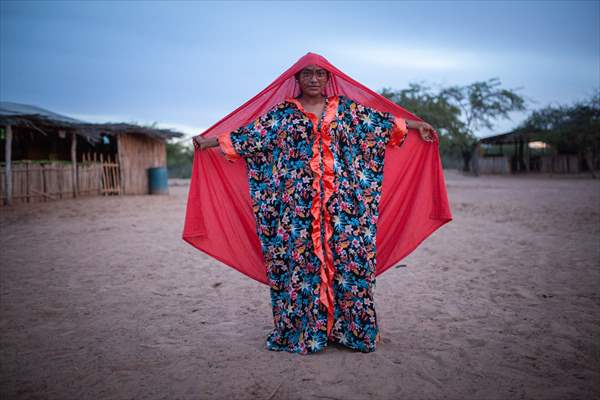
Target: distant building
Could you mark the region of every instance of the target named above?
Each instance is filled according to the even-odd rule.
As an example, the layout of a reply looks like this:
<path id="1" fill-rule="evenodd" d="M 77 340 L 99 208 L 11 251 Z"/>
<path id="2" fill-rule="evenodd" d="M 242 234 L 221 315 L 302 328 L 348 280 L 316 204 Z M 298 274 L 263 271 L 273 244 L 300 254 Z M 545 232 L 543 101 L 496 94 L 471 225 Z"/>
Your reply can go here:
<path id="1" fill-rule="evenodd" d="M 553 173 L 576 173 L 587 171 L 585 161 L 579 154 L 559 154 L 554 148 L 544 141 L 546 133 L 534 132 L 518 129 L 507 133 L 486 137 L 479 140 L 471 161 L 471 170 L 480 174 L 504 174 L 530 172 Z"/>
<path id="2" fill-rule="evenodd" d="M 182 137 L 183 133 L 165 129 L 159 129 L 124 123 L 109 123 L 99 124 L 89 123 L 65 116 L 34 106 L 8 102 L 0 102 L 0 195 L 3 203 L 43 201 L 83 195 L 134 194 L 145 194 L 149 192 L 148 169 L 154 167 L 166 167 L 166 139 Z"/>

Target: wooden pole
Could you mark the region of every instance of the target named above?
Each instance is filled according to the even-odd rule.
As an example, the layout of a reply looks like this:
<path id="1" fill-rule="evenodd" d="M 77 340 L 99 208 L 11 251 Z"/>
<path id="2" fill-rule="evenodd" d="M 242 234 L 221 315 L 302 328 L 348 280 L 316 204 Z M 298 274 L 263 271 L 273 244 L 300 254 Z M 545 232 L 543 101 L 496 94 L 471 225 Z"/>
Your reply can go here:
<path id="1" fill-rule="evenodd" d="M 105 182 L 105 178 L 103 160 L 102 154 L 100 154 L 100 162 L 102 177 L 101 182 L 101 191 L 104 196 L 105 193 L 105 189 L 106 187 Z M 94 158 L 96 158 L 96 153 L 94 153 Z"/>
<path id="2" fill-rule="evenodd" d="M 100 153 L 99 156 L 102 172 L 102 178 L 103 186 L 102 192 L 105 196 L 108 192 L 108 171 L 106 171 L 103 155 L 104 154 Z"/>
<path id="3" fill-rule="evenodd" d="M 123 168 L 124 163 L 123 156 L 124 152 L 122 139 L 122 135 L 117 135 L 117 158 L 118 162 L 119 180 L 119 194 L 125 194 L 125 178 Z"/>
<path id="4" fill-rule="evenodd" d="M 33 189 L 31 190 L 35 193 L 38 193 L 40 195 L 44 198 L 48 198 L 52 200 L 56 200 L 56 198 L 48 193 L 42 192 Z"/>
<path id="5" fill-rule="evenodd" d="M 112 193 L 113 189 L 112 175 L 112 168 L 110 154 L 107 154 L 106 159 L 107 165 L 108 183 L 107 187 L 109 191 L 109 193 Z"/>
<path id="6" fill-rule="evenodd" d="M 520 172 L 525 172 L 526 168 L 525 169 L 524 152 L 524 142 L 523 138 L 520 137 L 519 140 L 519 152 L 518 150 L 519 156 L 519 168 Z"/>
<path id="7" fill-rule="evenodd" d="M 117 177 L 116 162 L 116 157 L 115 157 L 113 162 L 113 157 L 108 156 L 111 163 L 111 191 L 114 193 L 118 193 L 117 183 L 118 183 Z"/>
<path id="8" fill-rule="evenodd" d="M 529 146 L 529 137 L 527 134 L 525 137 L 525 162 L 526 170 L 527 172 L 531 172 L 531 164 L 530 166 L 531 160 L 531 150 Z"/>
<path id="9" fill-rule="evenodd" d="M 120 196 L 122 194 L 121 187 L 121 176 L 120 165 L 118 157 L 118 153 L 115 160 L 116 175 L 117 181 L 117 192 Z"/>
<path id="10" fill-rule="evenodd" d="M 72 172 L 72 182 L 73 196 L 74 198 L 78 196 L 78 184 L 76 150 L 76 133 L 72 132 L 71 150 Z"/>
<path id="11" fill-rule="evenodd" d="M 480 174 L 479 165 L 479 161 L 481 148 L 481 144 L 479 141 L 475 146 L 472 158 L 472 166 L 473 172 L 475 176 L 479 176 Z"/>
<path id="12" fill-rule="evenodd" d="M 9 206 L 12 204 L 12 164 L 11 160 L 12 156 L 12 134 L 13 136 L 12 128 L 9 124 L 6 128 L 5 154 L 5 196 L 5 204 Z"/>
<path id="13" fill-rule="evenodd" d="M 511 164 L 514 169 L 512 172 L 514 173 L 518 172 L 518 144 L 516 140 L 514 140 L 513 145 L 514 143 L 513 150 L 513 155 Z"/>

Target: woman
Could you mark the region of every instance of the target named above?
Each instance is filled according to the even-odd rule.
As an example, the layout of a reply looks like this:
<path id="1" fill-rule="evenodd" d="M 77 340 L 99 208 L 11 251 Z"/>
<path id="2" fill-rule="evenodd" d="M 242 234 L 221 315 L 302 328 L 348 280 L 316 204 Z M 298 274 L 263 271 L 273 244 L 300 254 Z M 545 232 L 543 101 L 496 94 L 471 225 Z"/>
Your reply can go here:
<path id="1" fill-rule="evenodd" d="M 267 338 L 267 348 L 304 354 L 324 350 L 329 340 L 363 352 L 373 352 L 379 339 L 379 332 L 374 304 L 375 268 L 377 225 L 385 155 L 387 146 L 400 147 L 405 141 L 409 129 L 418 130 L 421 139 L 429 144 L 437 143 L 435 130 L 425 122 L 400 118 L 388 112 L 381 112 L 342 95 L 324 96 L 331 72 L 317 64 L 309 64 L 294 75 L 301 95 L 286 98 L 252 121 L 235 130 L 209 138 L 197 136 L 192 139 L 197 150 L 218 146 L 223 156 L 231 162 L 244 158 L 247 168 L 249 190 L 269 283 L 275 327 Z"/>

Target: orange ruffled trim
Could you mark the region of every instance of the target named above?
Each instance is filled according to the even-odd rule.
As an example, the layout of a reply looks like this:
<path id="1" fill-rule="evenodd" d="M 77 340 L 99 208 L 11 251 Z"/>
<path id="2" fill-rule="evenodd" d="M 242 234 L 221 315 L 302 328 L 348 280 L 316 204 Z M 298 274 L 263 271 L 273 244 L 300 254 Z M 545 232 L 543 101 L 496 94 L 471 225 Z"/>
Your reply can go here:
<path id="1" fill-rule="evenodd" d="M 327 257 L 326 262 L 326 270 L 324 274 L 321 270 L 321 279 L 325 274 L 327 278 L 326 282 L 327 286 L 325 291 L 322 284 L 320 296 L 322 300 L 325 296 L 328 301 L 328 312 L 327 335 L 329 336 L 331 332 L 334 320 L 334 302 L 333 289 L 334 271 L 333 254 L 329 245 L 329 241 L 333 234 L 333 230 L 331 222 L 331 217 L 326 206 L 335 189 L 334 186 L 334 160 L 333 153 L 331 149 L 331 143 L 330 124 L 335 116 L 338 107 L 339 97 L 334 97 L 328 104 L 326 114 L 323 122 L 321 131 L 322 135 L 323 151 L 324 173 L 323 179 L 324 183 L 324 195 L 323 202 L 325 229 L 325 248 Z"/>
<path id="2" fill-rule="evenodd" d="M 313 154 L 310 164 L 314 177 L 312 186 L 315 190 L 311 210 L 313 218 L 312 225 L 312 240 L 315 253 L 319 259 L 322 267 L 320 271 L 321 282 L 320 289 L 320 302 L 327 308 L 327 337 L 331 332 L 334 321 L 334 300 L 333 289 L 334 271 L 333 254 L 328 242 L 334 233 L 331 224 L 331 217 L 326 206 L 334 191 L 334 158 L 331 149 L 331 138 L 329 127 L 337 111 L 339 100 L 338 96 L 330 96 L 328 100 L 324 118 L 321 125 L 321 131 L 317 130 L 318 123 L 316 115 L 305 111 L 298 99 L 287 99 L 293 103 L 311 120 L 315 137 L 312 148 Z M 321 240 L 321 227 L 322 221 L 325 225 L 325 232 L 324 249 Z M 321 180 L 323 181 L 324 193 L 322 203 L 320 185 Z M 321 159 L 319 147 L 322 142 L 323 158 Z M 320 165 L 322 161 L 325 170 L 321 173 Z M 321 209 L 323 212 L 323 222 L 321 217 Z"/>
<path id="3" fill-rule="evenodd" d="M 218 136 L 217 138 L 220 148 L 225 156 L 227 160 L 232 162 L 241 158 L 241 156 L 237 153 L 232 144 L 230 136 L 231 132 L 227 132 Z"/>
<path id="4" fill-rule="evenodd" d="M 406 120 L 402 118 L 398 117 L 394 117 L 394 125 L 392 130 L 390 139 L 388 143 L 390 145 L 394 145 L 401 146 L 406 139 L 408 132 L 408 128 Z"/>

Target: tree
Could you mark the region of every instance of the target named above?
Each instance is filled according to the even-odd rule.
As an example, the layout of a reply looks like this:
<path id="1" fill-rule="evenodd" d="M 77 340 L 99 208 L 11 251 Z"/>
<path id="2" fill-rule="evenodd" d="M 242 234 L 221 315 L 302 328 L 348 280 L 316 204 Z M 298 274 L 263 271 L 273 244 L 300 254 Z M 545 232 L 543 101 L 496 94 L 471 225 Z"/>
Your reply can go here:
<path id="1" fill-rule="evenodd" d="M 600 90 L 587 99 L 578 101 L 571 105 L 548 106 L 531 113 L 519 128 L 527 131 L 544 133 L 545 141 L 555 148 L 558 153 L 577 153 L 584 159 L 593 177 L 598 177 L 595 171 L 600 155 Z"/>
<path id="2" fill-rule="evenodd" d="M 193 147 L 183 144 L 183 141 L 167 141 L 166 145 L 167 157 L 167 167 L 170 178 L 191 178 L 191 169 L 193 161 L 194 153 Z M 185 142 L 189 142 L 189 139 L 185 139 Z"/>
<path id="3" fill-rule="evenodd" d="M 492 78 L 487 81 L 479 81 L 466 86 L 454 86 L 441 90 L 439 96 L 449 103 L 454 105 L 461 110 L 461 123 L 449 132 L 451 145 L 456 147 L 463 157 L 463 171 L 469 171 L 469 164 L 478 141 L 474 131 L 482 128 L 493 129 L 493 120 L 500 118 L 500 117 L 510 119 L 509 113 L 515 111 L 522 111 L 526 109 L 525 99 L 512 90 L 500 88 L 501 84 L 499 78 Z"/>
<path id="4" fill-rule="evenodd" d="M 449 132 L 459 130 L 461 126 L 460 117 L 460 109 L 439 96 L 431 87 L 421 83 L 410 83 L 409 88 L 395 91 L 389 88 L 385 88 L 379 92 L 380 94 L 403 107 L 418 115 L 432 125 L 439 133 L 439 144 L 440 152 L 446 161 L 458 160 L 461 156 L 449 140 L 450 136 Z"/>
<path id="5" fill-rule="evenodd" d="M 509 113 L 513 111 L 521 111 L 526 109 L 524 98 L 517 94 L 513 90 L 500 88 L 501 83 L 498 78 L 493 78 L 486 81 L 475 82 L 466 86 L 453 86 L 445 88 L 441 88 L 436 95 L 429 87 L 419 84 L 410 84 L 408 89 L 395 92 L 390 89 L 383 89 L 381 94 L 403 107 L 409 109 L 427 121 L 440 132 L 440 153 L 459 155 L 463 160 L 463 170 L 468 172 L 471 158 L 478 140 L 474 133 L 477 129 L 484 128 L 493 129 L 492 121 L 500 117 L 509 118 Z"/>

